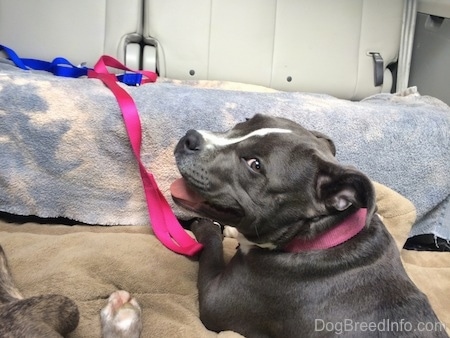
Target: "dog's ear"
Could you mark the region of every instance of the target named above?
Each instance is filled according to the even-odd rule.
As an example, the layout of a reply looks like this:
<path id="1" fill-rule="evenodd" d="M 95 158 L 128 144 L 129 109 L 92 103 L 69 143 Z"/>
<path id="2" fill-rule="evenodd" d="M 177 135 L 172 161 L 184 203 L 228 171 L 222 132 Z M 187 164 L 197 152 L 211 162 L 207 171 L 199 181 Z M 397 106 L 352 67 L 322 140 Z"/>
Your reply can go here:
<path id="1" fill-rule="evenodd" d="M 322 160 L 320 160 L 319 170 L 316 182 L 316 190 L 319 201 L 325 205 L 327 209 L 333 209 L 337 211 L 343 211 L 353 206 L 357 208 L 363 207 L 368 209 L 368 214 L 375 212 L 375 194 L 373 185 L 369 178 L 359 171 L 351 167 L 343 166 L 337 163 L 333 163 Z"/>
<path id="2" fill-rule="evenodd" d="M 331 139 L 331 138 L 324 134 L 320 132 L 311 130 L 310 132 L 314 135 L 319 139 L 324 142 L 325 145 L 328 146 L 334 157 L 336 154 L 336 148 L 334 143 Z"/>

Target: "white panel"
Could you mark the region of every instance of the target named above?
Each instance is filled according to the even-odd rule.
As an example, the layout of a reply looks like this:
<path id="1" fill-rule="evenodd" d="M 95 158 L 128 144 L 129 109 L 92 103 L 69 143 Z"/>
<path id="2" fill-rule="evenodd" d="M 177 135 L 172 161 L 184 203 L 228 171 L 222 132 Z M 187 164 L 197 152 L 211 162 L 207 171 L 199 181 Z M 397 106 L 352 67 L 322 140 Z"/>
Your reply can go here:
<path id="1" fill-rule="evenodd" d="M 403 0 L 217 0 L 145 0 L 146 8 L 143 36 L 156 43 L 159 68 L 161 76 L 183 79 L 227 80 L 257 84 L 283 90 L 327 93 L 341 98 L 358 99 L 389 89 L 387 85 L 374 87 L 374 63 L 368 52 L 379 52 L 387 65 L 397 59 L 402 19 Z M 196 73 L 190 75 L 191 70 Z"/>
<path id="2" fill-rule="evenodd" d="M 400 44 L 400 40 L 403 11 L 403 0 L 379 0 L 375 1 L 371 0 L 363 0 L 364 5 L 362 14 L 361 37 L 359 48 L 358 57 L 359 63 L 356 86 L 350 96 L 353 99 L 360 99 L 381 91 L 382 88 L 374 86 L 373 76 L 370 76 L 374 71 L 372 56 L 369 55 L 370 52 L 379 52 L 383 58 L 385 68 L 388 64 L 397 61 Z"/>
<path id="3" fill-rule="evenodd" d="M 278 89 L 289 90 L 298 90 L 316 92 L 324 92 L 341 97 L 346 97 L 352 92 L 355 85 L 358 60 L 358 50 L 360 34 L 362 2 L 353 0 L 341 0 L 337 1 L 321 0 L 307 0 L 303 1 L 289 0 L 279 0 L 277 11 L 277 25 L 275 35 L 274 66 L 272 86 Z"/>
<path id="4" fill-rule="evenodd" d="M 131 33 L 135 34 L 140 26 L 141 16 L 142 0 L 98 0 L 94 1 L 86 0 L 41 0 L 37 1 L 21 0 L 0 0 L 0 42 L 14 49 L 20 56 L 50 60 L 57 56 L 62 56 L 77 64 L 86 61 L 90 67 L 103 54 L 108 54 L 123 60 L 125 36 Z"/>
<path id="5" fill-rule="evenodd" d="M 145 8 L 146 17 L 144 24 L 144 37 L 153 37 L 157 43 L 158 67 L 161 76 L 168 76 L 174 78 L 195 78 L 208 79 L 207 69 L 209 57 L 209 41 L 211 4 L 209 0 L 147 0 Z M 190 70 L 196 73 L 190 76 Z"/>
<path id="6" fill-rule="evenodd" d="M 142 38 L 142 26 L 143 0 L 105 0 L 105 6 L 102 11 L 106 11 L 105 32 L 103 53 L 116 57 L 124 62 L 124 55 L 125 47 L 128 42 L 139 42 Z M 100 0 L 82 0 L 87 3 L 82 5 L 85 10 L 90 9 L 91 4 Z M 75 1 L 80 4 L 80 0 Z"/>
<path id="7" fill-rule="evenodd" d="M 211 18 L 209 78 L 262 84 L 268 86 L 270 85 L 273 53 L 273 35 L 275 23 L 276 0 L 222 0 L 213 2 Z"/>

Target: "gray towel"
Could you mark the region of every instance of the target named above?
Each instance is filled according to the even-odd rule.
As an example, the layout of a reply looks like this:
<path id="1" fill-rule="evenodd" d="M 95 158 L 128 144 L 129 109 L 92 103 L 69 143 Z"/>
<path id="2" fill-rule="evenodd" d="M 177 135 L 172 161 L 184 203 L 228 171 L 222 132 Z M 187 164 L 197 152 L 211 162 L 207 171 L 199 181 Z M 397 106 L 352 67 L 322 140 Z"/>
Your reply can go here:
<path id="1" fill-rule="evenodd" d="M 186 218 L 191 215 L 174 205 L 169 194 L 169 185 L 178 175 L 172 153 L 179 138 L 190 128 L 225 131 L 238 122 L 259 113 L 286 117 L 296 121 L 308 128 L 318 130 L 331 136 L 337 147 L 337 157 L 341 162 L 354 165 L 374 180 L 390 187 L 411 200 L 417 208 L 418 218 L 411 234 L 431 233 L 450 240 L 450 108 L 439 100 L 420 95 L 413 89 L 403 95 L 379 94 L 359 102 L 353 102 L 319 94 L 279 92 L 251 86 L 218 82 L 187 82 L 160 80 L 156 83 L 137 87 L 125 87 L 134 99 L 141 116 L 143 131 L 142 159 L 154 176 L 179 217 Z M 119 225 L 149 224 L 148 216 L 137 165 L 130 148 L 120 111 L 114 96 L 99 80 L 61 78 L 39 72 L 22 71 L 5 63 L 0 63 L 0 210 L 11 213 L 47 217 L 63 216 L 90 224 Z"/>

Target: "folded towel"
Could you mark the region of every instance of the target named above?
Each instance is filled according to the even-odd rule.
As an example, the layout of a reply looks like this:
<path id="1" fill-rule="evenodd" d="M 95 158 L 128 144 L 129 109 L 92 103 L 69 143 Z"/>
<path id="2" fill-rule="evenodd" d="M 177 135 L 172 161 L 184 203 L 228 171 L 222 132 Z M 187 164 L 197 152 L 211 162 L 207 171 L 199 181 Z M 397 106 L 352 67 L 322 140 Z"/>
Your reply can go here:
<path id="1" fill-rule="evenodd" d="M 418 220 L 411 234 L 430 233 L 450 240 L 450 108 L 439 100 L 419 95 L 414 89 L 404 95 L 379 94 L 359 102 L 353 102 L 319 94 L 280 92 L 261 87 L 230 83 L 205 81 L 185 82 L 160 79 L 157 83 L 126 88 L 134 99 L 140 113 L 143 129 L 143 161 L 154 175 L 161 189 L 180 218 L 188 218 L 190 214 L 174 205 L 170 198 L 169 185 L 178 175 L 172 152 L 177 142 L 188 129 L 202 129 L 224 131 L 246 118 L 258 113 L 287 117 L 311 129 L 315 129 L 329 135 L 336 143 L 337 157 L 341 162 L 355 166 L 367 174 L 370 178 L 388 186 L 410 199 L 417 208 Z M 5 63 L 0 64 L 0 210 L 21 215 L 37 215 L 43 217 L 66 217 L 91 224 L 124 224 L 141 225 L 149 223 L 148 216 L 137 165 L 133 157 L 115 96 L 98 80 L 61 78 L 39 72 L 23 71 Z"/>

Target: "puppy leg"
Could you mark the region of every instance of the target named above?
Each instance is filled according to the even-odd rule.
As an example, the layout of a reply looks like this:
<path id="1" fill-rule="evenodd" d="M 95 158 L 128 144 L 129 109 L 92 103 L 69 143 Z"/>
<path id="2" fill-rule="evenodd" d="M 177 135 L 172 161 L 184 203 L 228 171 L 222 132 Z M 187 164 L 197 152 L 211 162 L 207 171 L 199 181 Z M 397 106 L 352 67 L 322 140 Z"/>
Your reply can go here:
<path id="1" fill-rule="evenodd" d="M 0 304 L 6 303 L 17 300 L 24 298 L 14 284 L 9 268 L 6 256 L 0 244 Z"/>
<path id="2" fill-rule="evenodd" d="M 202 299 L 203 295 L 211 280 L 219 275 L 223 270 L 225 266 L 225 263 L 223 255 L 223 244 L 222 242 L 223 238 L 220 227 L 211 221 L 206 219 L 199 219 L 192 224 L 192 230 L 198 241 L 204 246 L 199 258 L 199 266 L 198 285 L 200 300 Z"/>
<path id="3" fill-rule="evenodd" d="M 8 335 L 20 337 L 59 337 L 67 334 L 72 331 L 77 327 L 79 320 L 79 313 L 76 304 L 69 298 L 59 295 L 50 295 L 31 297 L 25 300 L 14 284 L 8 265 L 6 255 L 0 245 L 0 337 Z"/>
<path id="4" fill-rule="evenodd" d="M 59 337 L 64 336 L 73 331 L 77 327 L 79 320 L 79 312 L 76 303 L 65 296 L 53 294 L 49 295 L 37 296 L 10 302 L 0 306 L 0 336 L 3 337 L 9 335 L 13 337 Z"/>
<path id="5" fill-rule="evenodd" d="M 127 291 L 120 290 L 111 294 L 108 300 L 108 303 L 101 311 L 102 336 L 105 338 L 139 338 L 142 330 L 141 313 L 141 309 L 134 297 L 133 299 Z"/>

